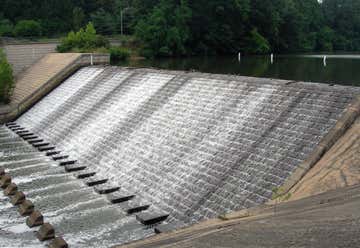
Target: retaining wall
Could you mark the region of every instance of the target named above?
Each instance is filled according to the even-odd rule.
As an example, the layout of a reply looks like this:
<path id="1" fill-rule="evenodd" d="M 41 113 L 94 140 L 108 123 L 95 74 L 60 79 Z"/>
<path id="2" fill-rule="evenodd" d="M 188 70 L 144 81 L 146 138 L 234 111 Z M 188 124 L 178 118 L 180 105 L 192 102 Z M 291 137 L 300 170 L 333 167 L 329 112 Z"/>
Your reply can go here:
<path id="1" fill-rule="evenodd" d="M 9 63 L 13 66 L 14 75 L 17 76 L 37 61 L 46 55 L 50 53 L 54 53 L 58 43 L 54 42 L 55 43 L 42 43 L 20 44 L 10 44 L 4 46 L 4 50 L 7 56 Z"/>

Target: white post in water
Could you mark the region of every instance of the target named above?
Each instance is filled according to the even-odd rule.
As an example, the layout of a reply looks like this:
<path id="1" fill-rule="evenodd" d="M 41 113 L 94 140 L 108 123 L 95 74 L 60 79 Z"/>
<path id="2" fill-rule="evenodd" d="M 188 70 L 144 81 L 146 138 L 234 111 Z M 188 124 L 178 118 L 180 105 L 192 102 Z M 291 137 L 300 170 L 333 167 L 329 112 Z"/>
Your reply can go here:
<path id="1" fill-rule="evenodd" d="M 273 64 L 274 60 L 274 56 L 272 52 L 271 54 L 271 64 Z"/>
<path id="2" fill-rule="evenodd" d="M 327 65 L 327 57 L 326 54 L 323 58 L 323 64 L 325 68 Z"/>
<path id="3" fill-rule="evenodd" d="M 91 54 L 90 58 L 90 62 L 92 66 L 93 64 L 93 54 Z"/>
<path id="4" fill-rule="evenodd" d="M 238 60 L 241 61 L 241 52 L 239 52 L 238 55 Z"/>

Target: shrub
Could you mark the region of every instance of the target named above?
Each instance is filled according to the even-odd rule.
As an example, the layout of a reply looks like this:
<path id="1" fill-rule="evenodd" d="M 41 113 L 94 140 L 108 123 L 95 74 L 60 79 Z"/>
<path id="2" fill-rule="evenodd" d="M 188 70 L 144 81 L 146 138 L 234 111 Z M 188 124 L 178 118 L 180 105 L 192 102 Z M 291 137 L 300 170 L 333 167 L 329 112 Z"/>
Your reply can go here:
<path id="1" fill-rule="evenodd" d="M 22 20 L 17 23 L 14 29 L 14 32 L 15 36 L 22 37 L 34 37 L 41 36 L 41 27 L 40 23 L 34 20 Z"/>
<path id="2" fill-rule="evenodd" d="M 8 62 L 5 55 L 1 49 L 0 52 L 0 102 L 5 103 L 9 103 L 11 94 L 14 87 L 14 80 L 12 68 L 10 64 Z"/>
<path id="3" fill-rule="evenodd" d="M 128 59 L 130 57 L 130 53 L 131 54 L 129 49 L 121 47 L 112 47 L 109 49 L 110 55 L 110 57 L 111 63 L 115 63 L 120 61 L 124 61 Z"/>
<path id="4" fill-rule="evenodd" d="M 9 20 L 5 19 L 1 20 L 0 21 L 0 36 L 13 36 L 13 25 Z"/>
<path id="5" fill-rule="evenodd" d="M 95 49 L 103 47 L 108 48 L 109 46 L 109 42 L 105 37 L 96 34 L 96 31 L 92 23 L 90 23 L 86 26 L 85 30 L 82 28 L 77 32 L 76 33 L 72 31 L 62 40 L 60 45 L 58 45 L 57 50 L 58 52 L 81 51 L 83 52 L 95 50 Z"/>

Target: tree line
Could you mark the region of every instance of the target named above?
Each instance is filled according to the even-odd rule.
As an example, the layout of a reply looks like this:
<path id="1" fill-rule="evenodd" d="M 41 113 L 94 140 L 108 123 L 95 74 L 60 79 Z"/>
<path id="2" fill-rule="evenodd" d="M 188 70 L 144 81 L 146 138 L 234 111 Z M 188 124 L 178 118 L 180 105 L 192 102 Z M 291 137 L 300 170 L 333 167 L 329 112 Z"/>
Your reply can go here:
<path id="1" fill-rule="evenodd" d="M 200 0 L 193 1 L 187 0 L 50 0 L 46 1 L 36 0 L 0 0 L 0 36 L 44 36 L 48 37 L 62 35 L 72 30 L 76 31 L 91 21 L 99 34 L 110 35 L 120 34 L 122 29 L 125 34 L 134 35 L 140 43 L 142 53 L 147 56 L 177 56 L 207 54 L 224 54 L 240 52 L 261 54 L 270 52 L 285 53 L 324 51 L 360 51 L 360 0 Z"/>

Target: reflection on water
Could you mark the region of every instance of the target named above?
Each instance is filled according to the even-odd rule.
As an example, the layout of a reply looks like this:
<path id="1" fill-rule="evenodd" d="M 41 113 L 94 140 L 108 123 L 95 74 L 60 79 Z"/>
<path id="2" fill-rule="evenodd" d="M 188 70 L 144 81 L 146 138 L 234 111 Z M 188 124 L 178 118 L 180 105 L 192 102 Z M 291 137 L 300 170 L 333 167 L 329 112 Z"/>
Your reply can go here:
<path id="1" fill-rule="evenodd" d="M 151 67 L 174 70 L 197 70 L 202 72 L 226 74 L 236 74 L 249 76 L 286 79 L 289 80 L 306 81 L 341 84 L 348 85 L 360 86 L 360 55 L 327 55 L 326 68 L 323 64 L 323 55 L 290 55 L 275 56 L 273 65 L 271 63 L 270 56 L 243 56 L 239 62 L 237 55 L 232 57 L 203 57 L 181 58 L 161 59 L 132 61 L 119 64 L 123 66 L 146 67 Z"/>

